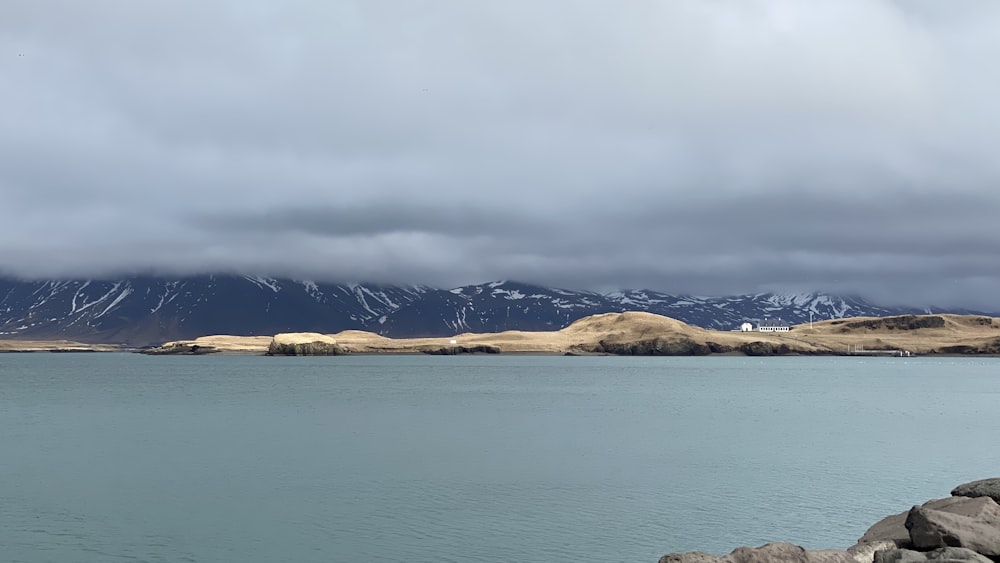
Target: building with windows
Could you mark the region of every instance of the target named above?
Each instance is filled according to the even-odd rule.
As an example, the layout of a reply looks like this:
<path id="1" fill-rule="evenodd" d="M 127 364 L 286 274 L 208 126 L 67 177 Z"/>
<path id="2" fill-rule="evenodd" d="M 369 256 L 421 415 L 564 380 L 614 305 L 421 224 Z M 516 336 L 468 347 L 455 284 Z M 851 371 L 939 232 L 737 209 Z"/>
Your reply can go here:
<path id="1" fill-rule="evenodd" d="M 765 320 L 758 323 L 757 328 L 757 332 L 787 332 L 790 330 L 790 326 L 786 323 L 780 320 L 775 321 L 773 320 Z"/>

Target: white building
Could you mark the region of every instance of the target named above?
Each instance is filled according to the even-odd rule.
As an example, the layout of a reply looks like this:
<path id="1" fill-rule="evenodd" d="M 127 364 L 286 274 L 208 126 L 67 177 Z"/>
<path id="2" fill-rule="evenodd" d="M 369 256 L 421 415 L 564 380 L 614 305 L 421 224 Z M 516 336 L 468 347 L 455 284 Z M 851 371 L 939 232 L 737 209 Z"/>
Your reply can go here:
<path id="1" fill-rule="evenodd" d="M 782 321 L 765 320 L 759 323 L 758 322 L 757 331 L 762 332 L 787 332 L 790 330 L 790 326 L 786 323 Z"/>
<path id="2" fill-rule="evenodd" d="M 753 327 L 752 323 L 748 322 L 744 322 L 740 327 L 740 331 L 743 332 L 749 332 L 753 331 Z"/>

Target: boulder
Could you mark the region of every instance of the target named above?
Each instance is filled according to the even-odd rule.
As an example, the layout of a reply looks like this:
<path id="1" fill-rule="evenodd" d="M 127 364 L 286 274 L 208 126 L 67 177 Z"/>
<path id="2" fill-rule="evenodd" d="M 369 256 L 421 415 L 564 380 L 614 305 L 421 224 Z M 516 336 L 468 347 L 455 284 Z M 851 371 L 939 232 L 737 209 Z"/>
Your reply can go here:
<path id="1" fill-rule="evenodd" d="M 963 503 L 952 506 L 949 512 L 916 506 L 911 509 L 904 524 L 909 531 L 911 542 L 914 548 L 925 551 L 945 547 L 964 547 L 991 558 L 1000 557 L 1000 507 L 991 497 L 955 497 L 965 499 Z"/>
<path id="2" fill-rule="evenodd" d="M 881 551 L 897 549 L 898 545 L 894 540 L 874 540 L 872 541 L 860 542 L 847 549 L 847 551 L 857 563 L 873 563 L 876 553 Z M 905 528 L 901 522 L 900 526 L 905 532 Z"/>
<path id="3" fill-rule="evenodd" d="M 965 497 L 989 497 L 1000 504 L 1000 478 L 989 478 L 966 483 L 958 486 L 951 491 L 951 495 Z"/>
<path id="4" fill-rule="evenodd" d="M 893 541 L 896 547 L 906 548 L 913 547 L 910 537 L 910 533 L 905 524 L 910 511 L 905 511 L 900 513 L 884 518 L 870 527 L 858 541 L 858 545 L 883 541 Z M 967 498 L 961 497 L 946 497 L 948 498 L 930 500 L 921 505 L 922 508 L 935 510 L 968 516 L 974 514 L 980 510 L 979 504 L 975 503 L 970 504 Z"/>
<path id="5" fill-rule="evenodd" d="M 748 547 L 739 547 L 726 556 L 719 557 L 700 552 L 678 553 L 665 555 L 659 559 L 659 563 L 855 563 L 855 559 L 847 551 L 837 550 L 826 550 L 810 551 L 791 543 L 777 542 L 754 548 Z"/>
<path id="6" fill-rule="evenodd" d="M 875 554 L 874 563 L 920 563 L 928 561 L 933 561 L 941 563 L 993 563 L 992 560 L 967 548 L 955 547 L 945 547 L 926 552 L 921 552 L 905 549 L 896 549 L 881 551 Z"/>

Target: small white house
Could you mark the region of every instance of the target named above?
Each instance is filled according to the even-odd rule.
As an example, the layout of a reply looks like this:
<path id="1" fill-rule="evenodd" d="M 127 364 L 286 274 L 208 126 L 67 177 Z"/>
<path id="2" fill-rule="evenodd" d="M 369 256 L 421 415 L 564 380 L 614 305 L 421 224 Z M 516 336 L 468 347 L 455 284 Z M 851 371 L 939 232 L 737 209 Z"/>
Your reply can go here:
<path id="1" fill-rule="evenodd" d="M 753 327 L 752 323 L 748 322 L 745 322 L 741 324 L 740 329 L 741 332 L 751 332 L 753 331 Z"/>
<path id="2" fill-rule="evenodd" d="M 787 332 L 790 330 L 790 326 L 786 323 L 782 321 L 765 320 L 759 323 L 757 327 L 758 332 Z"/>

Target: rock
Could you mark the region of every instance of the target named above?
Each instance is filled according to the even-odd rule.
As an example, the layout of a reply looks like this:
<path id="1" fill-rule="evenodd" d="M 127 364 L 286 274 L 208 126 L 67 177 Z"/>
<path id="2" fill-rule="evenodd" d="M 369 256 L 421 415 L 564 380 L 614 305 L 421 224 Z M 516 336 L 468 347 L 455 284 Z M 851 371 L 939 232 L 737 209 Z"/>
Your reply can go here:
<path id="1" fill-rule="evenodd" d="M 768 356 L 789 354 L 791 350 L 787 344 L 783 343 L 776 345 L 769 342 L 759 341 L 751 341 L 753 342 L 744 343 L 739 346 L 738 350 L 748 356 Z"/>
<path id="2" fill-rule="evenodd" d="M 960 562 L 983 563 L 993 563 L 992 560 L 967 548 L 955 547 L 945 547 L 926 552 L 921 552 L 905 549 L 895 549 L 877 552 L 873 563 L 917 563 L 932 561 L 943 563 Z"/>
<path id="3" fill-rule="evenodd" d="M 687 552 L 685 553 L 674 553 L 665 555 L 658 559 L 659 563 L 720 563 L 724 558 L 701 552 Z"/>
<path id="4" fill-rule="evenodd" d="M 656 338 L 652 339 L 619 342 L 603 340 L 599 342 L 600 351 L 611 354 L 620 355 L 647 356 L 703 356 L 712 353 L 711 348 L 707 345 L 699 343 L 687 338 L 675 338 L 671 339 Z"/>
<path id="5" fill-rule="evenodd" d="M 140 353 L 148 355 L 199 355 L 210 354 L 220 352 L 216 347 L 187 343 L 171 343 L 173 344 L 156 347 L 153 347 L 140 350 Z"/>
<path id="6" fill-rule="evenodd" d="M 423 354 L 435 355 L 452 355 L 478 353 L 495 354 L 501 353 L 501 349 L 497 346 L 489 345 L 475 345 L 471 346 L 452 345 L 443 347 L 429 348 L 422 350 Z"/>
<path id="7" fill-rule="evenodd" d="M 885 518 L 870 527 L 858 541 L 858 545 L 882 541 L 893 541 L 897 547 L 906 548 L 912 547 L 909 530 L 904 526 L 910 511 L 906 511 Z M 920 507 L 924 508 L 965 515 L 969 515 L 977 511 L 979 507 L 970 507 L 965 497 L 948 497 L 941 499 L 935 499 L 926 502 Z"/>
<path id="8" fill-rule="evenodd" d="M 883 551 L 897 549 L 898 545 L 894 540 L 874 540 L 870 541 L 860 542 L 849 548 L 847 551 L 857 563 L 873 563 L 876 553 Z M 906 532 L 905 527 L 902 522 L 898 525 Z M 905 542 L 909 543 L 908 535 Z M 905 512 L 902 516 L 905 522 Z"/>
<path id="9" fill-rule="evenodd" d="M 966 483 L 958 486 L 951 491 L 951 495 L 965 497 L 989 497 L 1000 504 L 1000 478 L 989 478 Z"/>
<path id="10" fill-rule="evenodd" d="M 726 556 L 719 557 L 700 552 L 678 553 L 665 555 L 659 559 L 659 563 L 855 563 L 855 559 L 847 551 L 835 550 L 827 550 L 809 551 L 799 546 L 788 543 L 781 542 L 767 544 L 756 548 L 742 547 L 736 549 Z"/>
<path id="11" fill-rule="evenodd" d="M 729 345 L 720 344 L 712 341 L 707 341 L 706 345 L 709 349 L 711 353 L 716 354 L 729 353 L 734 351 L 734 347 Z"/>
<path id="12" fill-rule="evenodd" d="M 912 545 L 918 550 L 928 550 L 944 547 L 965 547 L 991 558 L 1000 557 L 1000 507 L 991 497 L 954 497 L 964 499 L 965 503 L 953 505 L 950 512 L 915 506 L 911 509 L 904 524 L 909 531 Z"/>
<path id="13" fill-rule="evenodd" d="M 335 339 L 325 335 L 314 333 L 290 333 L 275 335 L 268 348 L 267 355 L 272 356 L 321 356 L 342 355 L 346 352 L 337 344 Z"/>

